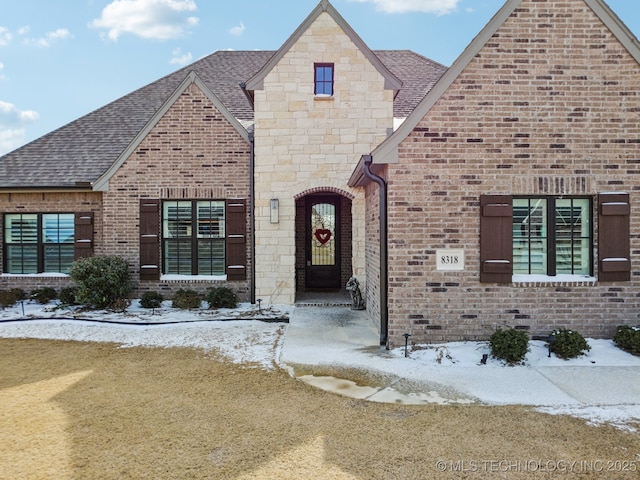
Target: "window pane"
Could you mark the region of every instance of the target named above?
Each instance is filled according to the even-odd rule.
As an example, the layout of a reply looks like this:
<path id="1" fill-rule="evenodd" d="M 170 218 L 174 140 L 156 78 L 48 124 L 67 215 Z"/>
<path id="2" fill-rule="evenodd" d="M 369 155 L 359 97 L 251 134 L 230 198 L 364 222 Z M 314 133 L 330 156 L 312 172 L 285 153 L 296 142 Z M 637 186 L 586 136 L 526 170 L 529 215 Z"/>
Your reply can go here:
<path id="1" fill-rule="evenodd" d="M 55 244 L 60 243 L 74 243 L 74 214 L 42 214 L 42 238 L 43 243 L 51 243 Z"/>
<path id="2" fill-rule="evenodd" d="M 44 252 L 44 272 L 50 272 L 69 273 L 72 264 L 74 260 L 74 244 L 59 244 L 57 245 L 45 245 Z"/>
<path id="3" fill-rule="evenodd" d="M 38 230 L 38 218 L 37 214 L 5 214 L 4 236 L 6 247 L 6 253 L 7 257 L 6 262 L 7 273 L 20 274 L 33 274 L 38 273 L 38 257 L 37 252 Z"/>
<path id="4" fill-rule="evenodd" d="M 187 238 L 191 237 L 192 231 L 192 207 L 191 202 L 164 202 L 163 207 L 163 238 Z"/>
<path id="5" fill-rule="evenodd" d="M 513 274 L 547 274 L 547 237 L 548 233 L 547 218 L 547 204 L 546 199 L 513 199 Z"/>
<path id="6" fill-rule="evenodd" d="M 224 241 L 218 240 L 198 240 L 198 274 L 203 275 L 225 275 L 225 245 Z"/>
<path id="7" fill-rule="evenodd" d="M 588 199 L 557 199 L 556 204 L 555 218 L 556 228 L 556 273 L 590 275 L 590 262 L 591 229 L 590 222 L 590 203 Z"/>
<path id="8" fill-rule="evenodd" d="M 333 65 L 315 65 L 315 95 L 333 95 Z"/>
<path id="9" fill-rule="evenodd" d="M 192 274 L 191 267 L 191 241 L 166 240 L 164 244 L 164 262 L 165 274 L 173 274 L 190 275 Z"/>
<path id="10" fill-rule="evenodd" d="M 37 243 L 37 214 L 9 214 L 5 216 L 5 243 Z"/>
<path id="11" fill-rule="evenodd" d="M 225 238 L 225 220 L 224 216 L 225 206 L 225 202 L 197 202 L 198 238 Z"/>
<path id="12" fill-rule="evenodd" d="M 37 262 L 37 245 L 31 245 L 24 244 L 20 245 L 7 245 L 7 273 L 18 274 L 33 274 L 38 273 Z"/>

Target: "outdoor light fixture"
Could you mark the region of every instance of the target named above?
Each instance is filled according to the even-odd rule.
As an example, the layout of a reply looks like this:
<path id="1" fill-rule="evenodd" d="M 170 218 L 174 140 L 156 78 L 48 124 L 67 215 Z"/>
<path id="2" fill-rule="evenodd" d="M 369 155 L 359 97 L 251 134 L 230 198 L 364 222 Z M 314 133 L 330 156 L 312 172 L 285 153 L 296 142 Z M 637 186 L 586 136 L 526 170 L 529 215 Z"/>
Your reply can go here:
<path id="1" fill-rule="evenodd" d="M 276 198 L 274 198 L 270 200 L 270 223 L 275 224 L 279 223 L 279 200 Z"/>

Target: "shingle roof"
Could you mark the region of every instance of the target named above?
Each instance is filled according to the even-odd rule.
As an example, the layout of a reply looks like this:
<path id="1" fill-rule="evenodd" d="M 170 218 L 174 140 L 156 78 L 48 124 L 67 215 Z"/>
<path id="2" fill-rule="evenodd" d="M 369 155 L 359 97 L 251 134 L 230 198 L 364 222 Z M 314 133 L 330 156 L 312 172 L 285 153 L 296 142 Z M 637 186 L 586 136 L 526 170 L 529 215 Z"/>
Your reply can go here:
<path id="1" fill-rule="evenodd" d="M 275 52 L 271 51 L 219 51 L 135 91 L 48 134 L 0 158 L 0 188 L 47 188 L 74 187 L 82 183 L 95 181 L 113 164 L 136 136 L 154 116 L 190 72 L 194 71 L 237 119 L 246 125 L 253 121 L 253 108 L 239 85 L 256 74 Z M 403 85 L 394 102 L 394 117 L 406 117 L 446 71 L 445 67 L 411 51 L 378 51 L 374 52 L 385 66 L 402 81 Z"/>

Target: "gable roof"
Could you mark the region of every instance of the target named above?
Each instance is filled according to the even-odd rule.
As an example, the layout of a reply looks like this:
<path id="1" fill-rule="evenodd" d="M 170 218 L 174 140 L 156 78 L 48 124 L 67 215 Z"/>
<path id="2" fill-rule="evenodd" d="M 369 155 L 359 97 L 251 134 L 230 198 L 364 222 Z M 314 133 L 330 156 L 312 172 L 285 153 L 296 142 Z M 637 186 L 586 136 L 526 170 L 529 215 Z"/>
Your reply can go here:
<path id="1" fill-rule="evenodd" d="M 439 99 L 448 89 L 478 53 L 521 4 L 523 0 L 508 0 L 505 4 L 473 40 L 417 106 L 401 126 L 371 153 L 374 164 L 394 163 L 398 161 L 398 146 L 413 130 Z M 640 65 L 640 42 L 622 21 L 603 0 L 582 0 L 596 15 Z M 362 159 L 354 171 L 350 184 L 356 184 L 361 177 Z"/>
<path id="2" fill-rule="evenodd" d="M 322 0 L 317 6 L 258 73 L 246 82 L 246 89 L 250 91 L 263 89 L 263 80 L 268 74 L 280 61 L 283 57 L 318 18 L 323 13 L 328 13 L 338 25 L 385 79 L 385 88 L 396 92 L 400 90 L 402 83 L 384 64 L 369 48 L 332 5 L 328 0 Z"/>
<path id="3" fill-rule="evenodd" d="M 246 130 L 252 126 L 254 115 L 252 107 L 239 84 L 253 76 L 274 56 L 274 51 L 219 51 L 124 96 L 0 158 L 0 190 L 18 189 L 77 188 L 88 189 L 112 167 L 136 141 L 137 137 L 151 124 L 192 73 L 209 93 L 209 98 L 215 98 Z M 377 51 L 373 54 L 402 81 L 403 86 L 394 102 L 394 116 L 405 118 L 447 69 L 443 66 L 411 51 Z"/>

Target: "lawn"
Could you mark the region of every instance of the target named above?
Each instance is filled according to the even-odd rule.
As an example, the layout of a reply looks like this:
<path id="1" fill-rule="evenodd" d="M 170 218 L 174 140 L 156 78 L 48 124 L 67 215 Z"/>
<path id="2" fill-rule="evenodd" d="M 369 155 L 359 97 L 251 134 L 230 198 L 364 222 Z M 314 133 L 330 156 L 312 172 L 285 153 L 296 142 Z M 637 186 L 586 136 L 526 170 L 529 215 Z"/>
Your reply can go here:
<path id="1" fill-rule="evenodd" d="M 115 344 L 26 339 L 0 339 L 0 478 L 5 479 L 172 479 L 359 479 L 510 478 L 637 478 L 640 467 L 640 436 L 608 426 L 593 427 L 574 417 L 545 415 L 525 406 L 412 406 L 374 403 L 346 398 L 312 388 L 278 369 L 266 370 L 256 365 L 231 363 L 211 352 L 186 348 L 123 348 Z"/>

